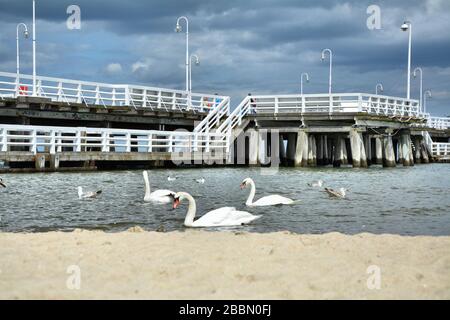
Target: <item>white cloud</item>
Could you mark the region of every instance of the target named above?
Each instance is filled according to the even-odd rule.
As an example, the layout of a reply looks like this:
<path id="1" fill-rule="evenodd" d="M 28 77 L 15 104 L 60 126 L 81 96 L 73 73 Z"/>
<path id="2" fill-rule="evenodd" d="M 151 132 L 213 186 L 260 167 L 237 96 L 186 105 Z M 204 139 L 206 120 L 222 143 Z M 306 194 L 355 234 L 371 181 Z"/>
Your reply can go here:
<path id="1" fill-rule="evenodd" d="M 120 63 L 109 63 L 106 68 L 106 72 L 109 74 L 116 74 L 121 73 L 123 69 Z"/>

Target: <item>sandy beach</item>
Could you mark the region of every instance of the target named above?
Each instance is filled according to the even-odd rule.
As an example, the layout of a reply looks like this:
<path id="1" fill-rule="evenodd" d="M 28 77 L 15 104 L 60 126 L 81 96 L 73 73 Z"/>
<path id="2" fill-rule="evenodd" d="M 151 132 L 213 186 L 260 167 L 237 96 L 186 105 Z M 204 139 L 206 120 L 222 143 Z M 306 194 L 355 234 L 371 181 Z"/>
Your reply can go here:
<path id="1" fill-rule="evenodd" d="M 351 236 L 334 233 L 319 235 L 301 235 L 284 232 L 265 234 L 255 234 L 236 232 L 207 232 L 198 230 L 164 233 L 146 232 L 139 228 L 132 228 L 126 232 L 116 233 L 77 230 L 69 233 L 54 232 L 37 234 L 0 234 L 0 299 L 384 299 L 450 299 L 450 237 L 411 237 L 363 234 Z"/>

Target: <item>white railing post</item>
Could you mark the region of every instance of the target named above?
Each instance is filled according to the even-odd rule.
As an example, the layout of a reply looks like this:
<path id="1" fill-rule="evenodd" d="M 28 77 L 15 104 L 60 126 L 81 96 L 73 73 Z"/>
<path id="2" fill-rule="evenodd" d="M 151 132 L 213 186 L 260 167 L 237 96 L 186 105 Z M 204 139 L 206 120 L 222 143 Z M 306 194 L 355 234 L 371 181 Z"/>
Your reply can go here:
<path id="1" fill-rule="evenodd" d="M 113 88 L 112 91 L 112 106 L 116 106 L 116 88 Z"/>
<path id="2" fill-rule="evenodd" d="M 145 88 L 143 91 L 143 103 L 142 107 L 145 107 L 143 108 L 147 107 L 147 91 Z"/>
<path id="3" fill-rule="evenodd" d="M 110 151 L 109 142 L 109 133 L 108 131 L 104 131 L 103 133 L 102 131 L 102 152 L 108 152 Z"/>
<path id="4" fill-rule="evenodd" d="M 125 87 L 125 106 L 130 106 L 130 90 L 128 85 L 126 86 Z"/>
<path id="5" fill-rule="evenodd" d="M 363 110 L 363 101 L 362 94 L 359 94 L 358 97 L 358 112 L 362 112 Z M 370 105 L 369 108 L 368 113 L 370 113 Z"/>
<path id="6" fill-rule="evenodd" d="M 333 112 L 333 101 L 332 94 L 329 94 L 329 113 L 332 114 Z"/>
<path id="7" fill-rule="evenodd" d="M 36 139 L 37 141 L 37 134 L 35 129 L 32 129 L 31 134 L 31 152 L 35 154 L 37 153 L 37 144 L 35 143 L 37 143 Z"/>
<path id="8" fill-rule="evenodd" d="M 83 104 L 82 97 L 82 85 L 80 82 L 77 87 L 77 103 L 81 104 L 82 102 Z"/>
<path id="9" fill-rule="evenodd" d="M 7 134 L 8 130 L 5 128 L 3 128 L 2 131 L 2 146 L 1 151 L 3 152 L 7 152 L 8 150 L 8 138 Z"/>
<path id="10" fill-rule="evenodd" d="M 76 132 L 75 147 L 75 152 L 81 152 L 81 135 L 82 137 L 81 132 L 81 130 L 77 130 Z"/>
<path id="11" fill-rule="evenodd" d="M 274 113 L 277 114 L 278 114 L 279 103 L 279 99 L 280 98 L 276 97 L 274 99 Z"/>
<path id="12" fill-rule="evenodd" d="M 98 85 L 97 84 L 95 91 L 95 104 L 98 105 L 100 104 L 100 90 Z"/>
<path id="13" fill-rule="evenodd" d="M 50 130 L 50 151 L 49 149 L 50 154 L 55 154 L 56 149 L 55 142 L 56 142 L 55 139 L 55 132 L 54 130 Z"/>
<path id="14" fill-rule="evenodd" d="M 127 132 L 126 135 L 126 151 L 127 153 L 131 152 L 131 136 L 130 132 Z"/>
<path id="15" fill-rule="evenodd" d="M 147 144 L 148 148 L 147 152 L 152 153 L 153 151 L 153 135 L 150 133 L 147 137 Z"/>
<path id="16" fill-rule="evenodd" d="M 57 131 L 58 139 L 56 139 L 55 143 L 57 144 L 57 148 L 56 149 L 58 153 L 62 152 L 62 148 L 61 144 L 62 142 L 61 138 L 58 137 L 61 137 L 61 131 Z"/>

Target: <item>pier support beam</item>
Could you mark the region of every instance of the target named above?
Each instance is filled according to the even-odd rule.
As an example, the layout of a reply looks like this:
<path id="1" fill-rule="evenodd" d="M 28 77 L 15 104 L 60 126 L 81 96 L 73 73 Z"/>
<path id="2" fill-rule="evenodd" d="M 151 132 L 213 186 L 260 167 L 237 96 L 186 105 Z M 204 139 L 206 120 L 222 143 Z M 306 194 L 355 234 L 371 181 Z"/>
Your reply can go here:
<path id="1" fill-rule="evenodd" d="M 375 140 L 375 163 L 378 164 L 383 164 L 383 142 L 381 138 L 380 137 L 376 137 Z"/>
<path id="2" fill-rule="evenodd" d="M 335 167 L 339 167 L 343 164 L 344 160 L 344 156 L 345 142 L 344 138 L 340 136 L 337 136 L 334 140 L 334 157 L 333 166 Z"/>
<path id="3" fill-rule="evenodd" d="M 60 163 L 60 159 L 58 154 L 52 154 L 50 157 L 50 169 L 54 171 L 57 171 L 59 168 Z"/>
<path id="4" fill-rule="evenodd" d="M 367 159 L 363 141 L 362 134 L 358 132 L 355 130 L 351 130 L 350 133 L 350 138 L 351 148 L 353 167 L 358 168 L 358 167 L 362 167 L 366 168 L 367 166 Z"/>
<path id="5" fill-rule="evenodd" d="M 404 133 L 400 136 L 399 143 L 399 151 L 401 156 L 399 157 L 404 166 L 412 166 L 415 164 L 411 161 L 412 159 L 412 150 L 410 134 L 408 133 Z"/>
<path id="6" fill-rule="evenodd" d="M 259 139 L 259 135 L 258 131 L 254 130 L 250 130 L 249 145 L 249 165 L 252 166 L 256 166 L 258 163 L 258 149 Z"/>
<path id="7" fill-rule="evenodd" d="M 283 137 L 280 133 L 279 138 L 279 152 L 280 162 L 285 164 L 287 156 L 287 152 L 284 141 Z"/>
<path id="8" fill-rule="evenodd" d="M 317 150 L 316 139 L 314 135 L 310 134 L 309 136 L 308 147 L 308 154 L 307 165 L 310 166 L 316 166 L 317 164 Z"/>
<path id="9" fill-rule="evenodd" d="M 367 164 L 369 166 L 371 165 L 372 161 L 372 145 L 371 136 L 368 134 L 367 134 L 363 137 L 364 139 L 364 146 L 366 154 Z"/>
<path id="10" fill-rule="evenodd" d="M 298 133 L 297 141 L 296 145 L 295 158 L 294 162 L 296 167 L 306 166 L 308 162 L 308 147 L 309 141 L 308 134 L 304 130 L 300 130 Z"/>
<path id="11" fill-rule="evenodd" d="M 383 166 L 386 167 L 395 167 L 396 163 L 394 149 L 393 144 L 392 137 L 390 134 L 384 138 L 384 151 Z"/>
<path id="12" fill-rule="evenodd" d="M 265 165 L 270 163 L 270 160 L 268 154 L 269 145 L 268 134 L 267 130 L 259 130 L 258 139 L 258 164 L 261 165 Z"/>
<path id="13" fill-rule="evenodd" d="M 38 171 L 44 170 L 45 168 L 45 155 L 40 154 L 36 154 L 35 161 L 35 169 Z"/>
<path id="14" fill-rule="evenodd" d="M 288 137 L 287 150 L 286 155 L 288 160 L 292 163 L 296 162 L 295 161 L 296 149 L 296 144 L 297 134 L 293 133 L 290 133 L 286 136 Z"/>
<path id="15" fill-rule="evenodd" d="M 420 137 L 416 136 L 412 137 L 412 139 L 414 146 L 414 162 L 418 164 L 422 163 L 422 161 L 421 156 L 422 158 L 421 151 L 421 141 Z"/>

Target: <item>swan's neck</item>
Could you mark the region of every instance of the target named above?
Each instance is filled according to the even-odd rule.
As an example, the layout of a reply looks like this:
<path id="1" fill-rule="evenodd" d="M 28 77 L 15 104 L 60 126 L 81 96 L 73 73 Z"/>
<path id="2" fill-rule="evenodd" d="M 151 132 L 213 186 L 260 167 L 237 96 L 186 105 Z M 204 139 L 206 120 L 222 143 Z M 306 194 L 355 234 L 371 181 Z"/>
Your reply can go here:
<path id="1" fill-rule="evenodd" d="M 189 202 L 187 214 L 185 218 L 184 225 L 189 227 L 190 226 L 193 224 L 196 213 L 196 203 L 194 198 L 189 194 L 185 193 L 184 196 L 188 201 Z"/>
<path id="2" fill-rule="evenodd" d="M 247 206 L 249 206 L 253 204 L 254 196 L 255 198 L 256 188 L 255 183 L 252 181 L 250 181 L 250 185 L 251 189 L 247 200 L 246 203 Z"/>
<path id="3" fill-rule="evenodd" d="M 83 193 L 83 191 L 81 187 L 80 186 L 78 189 L 78 195 L 81 200 Z"/>
<path id="4" fill-rule="evenodd" d="M 145 189 L 145 196 L 146 198 L 150 196 L 151 192 L 149 180 L 148 173 L 146 172 L 144 172 L 143 177 L 144 175 Z"/>

